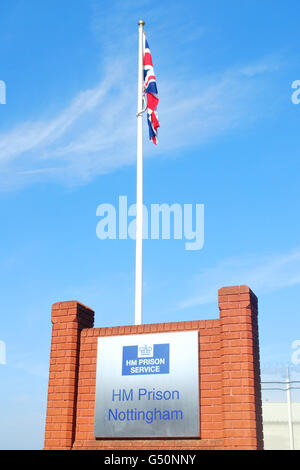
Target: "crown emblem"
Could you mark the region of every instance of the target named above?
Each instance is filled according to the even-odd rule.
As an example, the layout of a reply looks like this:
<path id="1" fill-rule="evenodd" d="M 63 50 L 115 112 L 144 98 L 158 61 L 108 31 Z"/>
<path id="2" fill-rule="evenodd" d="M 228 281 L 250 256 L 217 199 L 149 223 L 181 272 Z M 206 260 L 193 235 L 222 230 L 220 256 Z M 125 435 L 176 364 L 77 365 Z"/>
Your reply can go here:
<path id="1" fill-rule="evenodd" d="M 146 344 L 144 345 L 139 347 L 139 356 L 142 357 L 148 357 L 153 355 L 153 346 L 151 345 L 146 345 Z"/>

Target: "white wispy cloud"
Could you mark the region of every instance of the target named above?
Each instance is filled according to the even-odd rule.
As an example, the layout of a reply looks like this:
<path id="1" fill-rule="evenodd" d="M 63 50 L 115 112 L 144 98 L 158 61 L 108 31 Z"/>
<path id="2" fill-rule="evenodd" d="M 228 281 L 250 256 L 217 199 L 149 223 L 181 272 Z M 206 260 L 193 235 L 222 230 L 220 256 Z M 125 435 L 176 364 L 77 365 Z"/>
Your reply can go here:
<path id="1" fill-rule="evenodd" d="M 30 120 L 16 124 L 9 132 L 0 134 L 0 188 L 4 189 L 43 180 L 51 180 L 65 184 L 80 184 L 88 182 L 97 175 L 113 171 L 125 165 L 134 164 L 136 157 L 136 54 L 128 54 L 127 58 L 115 57 L 113 61 L 106 60 L 106 68 L 95 87 L 80 91 L 65 109 L 58 110 L 56 115 L 50 119 L 35 121 Z M 261 77 L 277 69 L 277 60 L 267 58 L 254 63 L 221 71 L 214 75 L 198 77 L 170 73 L 167 77 L 161 75 L 158 83 L 160 96 L 159 115 L 161 126 L 159 136 L 159 147 L 154 149 L 150 145 L 145 147 L 145 157 L 157 155 L 171 156 L 174 152 L 203 143 L 241 126 L 245 126 L 262 115 L 263 102 L 262 97 L 267 85 Z"/>
<path id="2" fill-rule="evenodd" d="M 281 255 L 259 257 L 255 256 L 233 258 L 226 260 L 211 268 L 204 269 L 194 278 L 191 288 L 191 294 L 185 299 L 179 303 L 179 309 L 195 307 L 204 304 L 215 302 L 217 290 L 222 286 L 241 285 L 248 285 L 255 293 L 260 294 L 274 291 L 285 287 L 299 285 L 300 283 L 300 249 Z"/>
<path id="3" fill-rule="evenodd" d="M 112 63 L 103 78 L 95 88 L 82 91 L 75 97 L 67 108 L 62 110 L 53 118 L 47 121 L 43 120 L 34 122 L 27 121 L 18 125 L 8 133 L 0 135 L 0 183 L 4 186 L 29 182 L 47 177 L 53 177 L 68 181 L 89 179 L 92 175 L 106 171 L 122 164 L 122 159 L 117 153 L 117 145 L 121 147 L 128 138 L 130 142 L 130 133 L 134 127 L 127 120 L 123 120 L 122 116 L 129 108 L 132 112 L 132 123 L 135 122 L 133 109 L 122 85 L 116 86 L 119 77 L 111 71 Z M 107 154 L 114 150 L 116 151 L 115 155 Z"/>

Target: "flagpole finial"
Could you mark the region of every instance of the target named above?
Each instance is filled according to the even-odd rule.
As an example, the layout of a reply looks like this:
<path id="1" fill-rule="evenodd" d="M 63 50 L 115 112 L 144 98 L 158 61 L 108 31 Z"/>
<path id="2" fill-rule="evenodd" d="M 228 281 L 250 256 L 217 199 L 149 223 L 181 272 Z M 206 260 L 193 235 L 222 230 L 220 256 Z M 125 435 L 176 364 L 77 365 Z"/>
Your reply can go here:
<path id="1" fill-rule="evenodd" d="M 145 25 L 145 21 L 143 20 L 139 20 L 138 25 L 140 26 L 144 26 Z"/>

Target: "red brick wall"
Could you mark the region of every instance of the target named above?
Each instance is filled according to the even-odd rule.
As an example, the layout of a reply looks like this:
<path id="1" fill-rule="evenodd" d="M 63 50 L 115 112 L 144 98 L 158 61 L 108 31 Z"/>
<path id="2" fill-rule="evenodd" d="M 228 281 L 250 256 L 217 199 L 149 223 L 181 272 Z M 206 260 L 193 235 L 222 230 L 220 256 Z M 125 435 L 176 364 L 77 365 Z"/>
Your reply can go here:
<path id="1" fill-rule="evenodd" d="M 68 302 L 57 303 L 52 306 L 52 324 L 53 322 L 50 361 L 48 396 L 46 421 L 45 442 L 45 448 L 66 449 L 71 448 L 75 437 L 76 408 L 79 362 L 80 340 L 80 334 L 82 329 L 87 327 L 92 328 L 94 319 L 94 312 L 76 301 Z"/>
<path id="2" fill-rule="evenodd" d="M 222 381 L 223 411 L 223 448 L 238 448 L 259 449 L 263 448 L 261 399 L 258 334 L 257 311 L 257 298 L 247 286 L 225 287 L 219 290 L 220 326 Z"/>
<path id="3" fill-rule="evenodd" d="M 52 308 L 53 331 L 52 336 L 45 441 L 45 449 L 220 449 L 259 449 L 263 447 L 257 313 L 257 298 L 247 286 L 225 287 L 219 290 L 220 318 L 213 320 L 191 321 L 105 328 L 93 328 L 94 312 L 77 302 L 66 302 L 54 304 Z M 199 383 L 200 439 L 94 439 L 94 416 L 96 373 L 97 338 L 101 336 L 111 336 L 179 331 L 197 330 L 199 334 Z"/>

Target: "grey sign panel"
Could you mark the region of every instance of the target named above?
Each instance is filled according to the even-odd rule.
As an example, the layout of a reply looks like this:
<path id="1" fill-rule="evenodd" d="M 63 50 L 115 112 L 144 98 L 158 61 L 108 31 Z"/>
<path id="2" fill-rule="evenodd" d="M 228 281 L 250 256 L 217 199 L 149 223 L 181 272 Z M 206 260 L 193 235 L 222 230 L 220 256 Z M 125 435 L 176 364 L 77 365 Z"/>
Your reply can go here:
<path id="1" fill-rule="evenodd" d="M 150 334 L 98 338 L 95 414 L 95 437 L 199 437 L 199 396 L 198 331 Z"/>

